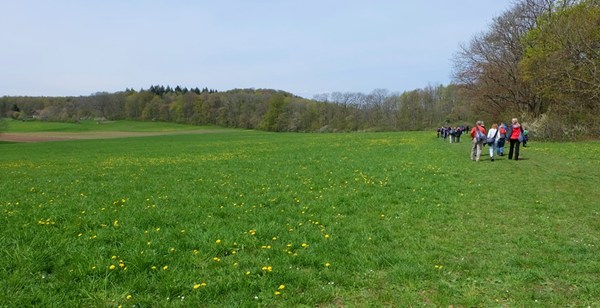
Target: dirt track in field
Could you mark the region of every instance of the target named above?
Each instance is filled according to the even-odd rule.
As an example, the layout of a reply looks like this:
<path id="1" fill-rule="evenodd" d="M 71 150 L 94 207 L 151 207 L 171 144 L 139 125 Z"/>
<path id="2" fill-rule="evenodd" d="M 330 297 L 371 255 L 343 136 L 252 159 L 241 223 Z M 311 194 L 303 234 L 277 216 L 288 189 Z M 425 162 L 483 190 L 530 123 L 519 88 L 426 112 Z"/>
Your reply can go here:
<path id="1" fill-rule="evenodd" d="M 37 142 L 60 141 L 92 139 L 103 139 L 118 138 L 135 137 L 182 134 L 202 134 L 223 132 L 223 130 L 214 129 L 216 130 L 203 130 L 181 131 L 157 132 L 121 132 L 117 131 L 107 132 L 86 132 L 76 133 L 54 132 L 46 132 L 0 133 L 0 141 L 7 142 Z"/>

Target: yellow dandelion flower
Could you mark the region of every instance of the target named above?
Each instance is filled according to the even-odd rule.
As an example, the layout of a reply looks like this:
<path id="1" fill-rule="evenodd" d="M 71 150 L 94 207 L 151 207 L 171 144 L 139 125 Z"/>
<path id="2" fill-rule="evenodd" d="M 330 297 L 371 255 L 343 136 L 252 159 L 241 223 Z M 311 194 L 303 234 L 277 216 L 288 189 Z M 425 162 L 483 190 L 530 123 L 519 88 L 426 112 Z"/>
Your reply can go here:
<path id="1" fill-rule="evenodd" d="M 330 267 L 332 265 L 328 262 L 326 263 L 325 264 L 326 267 Z"/>
<path id="2" fill-rule="evenodd" d="M 117 267 L 115 265 L 111 264 L 109 267 L 110 270 L 113 270 Z"/>
<path id="3" fill-rule="evenodd" d="M 129 293 L 126 297 L 127 301 L 128 300 L 132 299 L 132 295 L 130 294 Z"/>
<path id="4" fill-rule="evenodd" d="M 116 254 L 115 256 L 114 254 L 111 258 L 112 260 L 116 260 L 117 258 Z"/>
<path id="5" fill-rule="evenodd" d="M 215 242 L 216 244 L 220 244 L 221 242 L 220 238 L 219 240 L 218 238 Z"/>
<path id="6" fill-rule="evenodd" d="M 282 290 L 285 289 L 285 285 L 281 284 L 278 288 L 278 290 Z"/>
<path id="7" fill-rule="evenodd" d="M 270 272 L 274 269 L 273 268 L 272 266 L 263 266 L 262 269 L 263 271 Z"/>
<path id="8" fill-rule="evenodd" d="M 165 265 L 165 267 L 164 265 L 162 269 L 164 270 L 168 270 L 169 266 L 167 265 Z"/>
<path id="9" fill-rule="evenodd" d="M 195 289 L 197 289 L 201 287 L 201 285 L 200 284 L 196 284 L 192 287 Z"/>
<path id="10" fill-rule="evenodd" d="M 249 271 L 248 271 L 244 274 L 249 275 L 252 273 Z"/>
<path id="11" fill-rule="evenodd" d="M 309 246 L 309 244 L 305 243 L 303 243 L 300 245 L 304 248 L 310 247 Z"/>
<path id="12" fill-rule="evenodd" d="M 325 234 L 324 237 L 325 239 L 329 239 L 330 237 L 330 235 L 329 234 Z"/>
<path id="13" fill-rule="evenodd" d="M 281 292 L 279 291 L 275 291 L 274 294 L 277 295 L 281 295 Z"/>

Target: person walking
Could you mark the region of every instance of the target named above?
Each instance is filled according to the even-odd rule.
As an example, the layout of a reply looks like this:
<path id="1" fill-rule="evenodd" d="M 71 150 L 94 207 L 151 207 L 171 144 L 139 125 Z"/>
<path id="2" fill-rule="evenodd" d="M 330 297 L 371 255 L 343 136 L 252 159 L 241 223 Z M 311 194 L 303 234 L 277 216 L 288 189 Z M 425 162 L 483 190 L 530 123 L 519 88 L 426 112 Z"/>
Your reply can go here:
<path id="1" fill-rule="evenodd" d="M 479 161 L 481 154 L 483 143 L 486 139 L 486 132 L 483 121 L 477 121 L 475 126 L 471 130 L 470 134 L 472 138 L 471 153 L 471 160 Z M 482 135 L 484 137 L 479 137 Z"/>
<path id="2" fill-rule="evenodd" d="M 489 146 L 489 149 L 490 159 L 493 163 L 494 159 L 494 154 L 496 150 L 497 146 L 498 138 L 498 125 L 494 123 L 487 133 L 487 142 Z"/>
<path id="3" fill-rule="evenodd" d="M 513 118 L 512 121 L 510 129 L 509 137 L 510 147 L 508 157 L 509 160 L 513 159 L 513 155 L 514 156 L 514 160 L 518 160 L 519 156 L 519 149 L 521 140 L 519 140 L 519 136 L 522 136 L 522 128 L 520 124 L 519 123 L 517 118 Z"/>
<path id="4" fill-rule="evenodd" d="M 498 128 L 498 137 L 496 147 L 496 152 L 499 156 L 503 156 L 504 154 L 504 147 L 506 139 L 506 135 L 507 131 L 506 130 L 506 126 L 504 123 L 500 123 L 499 127 Z"/>

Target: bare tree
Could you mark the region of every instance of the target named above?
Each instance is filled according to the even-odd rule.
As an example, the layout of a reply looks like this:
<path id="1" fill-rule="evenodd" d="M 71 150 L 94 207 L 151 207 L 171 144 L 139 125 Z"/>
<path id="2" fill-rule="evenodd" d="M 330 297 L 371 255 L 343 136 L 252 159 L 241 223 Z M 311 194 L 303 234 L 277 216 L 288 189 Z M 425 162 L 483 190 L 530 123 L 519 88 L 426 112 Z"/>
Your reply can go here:
<path id="1" fill-rule="evenodd" d="M 467 46 L 461 46 L 454 59 L 453 82 L 464 87 L 465 92 L 474 103 L 475 108 L 496 118 L 501 116 L 508 111 L 512 113 L 517 112 L 539 115 L 544 111 L 544 105 L 538 94 L 533 91 L 531 83 L 524 82 L 519 64 L 523 57 L 525 47 L 522 39 L 527 32 L 534 28 L 539 17 L 553 10 L 555 3 L 564 1 L 542 0 L 526 0 L 516 4 L 509 10 L 495 18 L 488 32 L 475 36 Z"/>

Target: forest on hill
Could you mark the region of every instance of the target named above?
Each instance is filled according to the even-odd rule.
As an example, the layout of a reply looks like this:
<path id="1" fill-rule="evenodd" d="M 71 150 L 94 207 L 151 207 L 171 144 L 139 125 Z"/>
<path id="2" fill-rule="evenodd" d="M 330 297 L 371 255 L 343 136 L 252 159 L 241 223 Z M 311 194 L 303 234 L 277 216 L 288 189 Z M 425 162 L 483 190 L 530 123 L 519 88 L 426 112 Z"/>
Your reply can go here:
<path id="1" fill-rule="evenodd" d="M 452 86 L 447 87 L 441 86 L 407 92 L 400 95 L 389 93 L 385 90 L 376 90 L 369 94 L 353 93 L 334 93 L 320 96 L 315 99 L 305 99 L 287 92 L 267 89 L 237 89 L 221 92 L 215 90 L 191 91 L 185 88 L 177 87 L 152 86 L 148 89 L 136 91 L 130 89 L 115 93 L 98 93 L 89 96 L 73 97 L 0 97 L 0 112 L 16 119 L 37 119 L 47 121 L 70 121 L 75 122 L 81 119 L 89 119 L 159 121 L 198 125 L 216 125 L 227 127 L 253 129 L 282 132 L 303 132 L 374 131 L 420 130 L 436 127 L 440 123 L 463 121 L 457 114 L 453 115 L 452 110 L 456 103 L 456 87 Z"/>
<path id="2" fill-rule="evenodd" d="M 431 86 L 401 93 L 392 93 L 379 88 L 369 93 L 337 92 L 318 95 L 309 100 L 281 90 L 263 89 L 235 89 L 222 92 L 206 88 L 187 88 L 156 85 L 140 90 L 127 89 L 116 93 L 97 93 L 88 96 L 72 97 L 0 97 L 0 116 L 25 120 L 34 118 L 49 121 L 77 121 L 84 118 L 115 120 L 163 121 L 199 125 L 212 125 L 282 132 L 392 131 L 433 129 L 440 126 L 471 124 L 478 119 L 488 122 L 506 122 L 516 116 L 527 126 L 534 137 L 540 139 L 563 140 L 600 136 L 600 17 L 600 0 L 521 0 L 493 20 L 488 29 L 473 37 L 471 41 L 461 46 L 453 60 L 452 84 Z"/>

